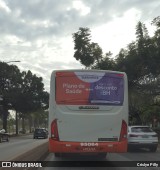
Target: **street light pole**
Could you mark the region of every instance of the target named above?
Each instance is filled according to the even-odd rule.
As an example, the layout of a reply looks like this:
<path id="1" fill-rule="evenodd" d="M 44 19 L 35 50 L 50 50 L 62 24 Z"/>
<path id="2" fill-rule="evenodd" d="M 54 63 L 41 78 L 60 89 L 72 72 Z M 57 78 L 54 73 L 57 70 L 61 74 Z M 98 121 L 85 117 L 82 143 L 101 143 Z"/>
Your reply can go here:
<path id="1" fill-rule="evenodd" d="M 21 62 L 17 60 L 13 61 L 10 61 L 6 62 L 7 64 L 13 62 Z"/>

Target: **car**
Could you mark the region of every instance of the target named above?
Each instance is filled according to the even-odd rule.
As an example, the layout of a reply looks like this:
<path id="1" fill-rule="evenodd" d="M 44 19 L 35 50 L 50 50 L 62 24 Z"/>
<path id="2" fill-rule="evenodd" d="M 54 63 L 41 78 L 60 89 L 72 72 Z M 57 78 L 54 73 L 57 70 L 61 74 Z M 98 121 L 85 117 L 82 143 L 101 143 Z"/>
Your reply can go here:
<path id="1" fill-rule="evenodd" d="M 153 152 L 155 152 L 157 150 L 158 142 L 158 137 L 157 133 L 152 130 L 149 126 L 145 126 L 139 125 L 141 126 L 129 126 L 128 129 L 128 149 L 131 150 L 137 148 L 146 148 Z"/>
<path id="2" fill-rule="evenodd" d="M 33 137 L 34 139 L 39 138 L 44 138 L 44 139 L 48 138 L 48 131 L 46 129 L 42 128 L 36 128 L 34 132 Z"/>
<path id="3" fill-rule="evenodd" d="M 5 129 L 1 129 L 0 132 L 0 143 L 4 142 L 2 141 L 7 141 L 8 143 L 9 139 L 9 135 L 10 134 L 6 133 Z"/>

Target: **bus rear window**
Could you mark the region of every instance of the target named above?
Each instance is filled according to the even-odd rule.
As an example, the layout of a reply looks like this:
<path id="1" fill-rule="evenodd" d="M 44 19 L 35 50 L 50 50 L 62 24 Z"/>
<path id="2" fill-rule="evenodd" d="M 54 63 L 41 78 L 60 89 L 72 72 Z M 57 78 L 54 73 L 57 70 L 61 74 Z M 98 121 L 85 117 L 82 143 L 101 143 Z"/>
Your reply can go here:
<path id="1" fill-rule="evenodd" d="M 57 72 L 56 77 L 56 103 L 58 104 L 83 105 L 81 104 L 90 105 L 121 105 L 123 104 L 124 96 L 124 75 L 122 74 L 109 73 L 97 72 L 82 72 L 70 72 L 59 72 L 59 75 Z"/>

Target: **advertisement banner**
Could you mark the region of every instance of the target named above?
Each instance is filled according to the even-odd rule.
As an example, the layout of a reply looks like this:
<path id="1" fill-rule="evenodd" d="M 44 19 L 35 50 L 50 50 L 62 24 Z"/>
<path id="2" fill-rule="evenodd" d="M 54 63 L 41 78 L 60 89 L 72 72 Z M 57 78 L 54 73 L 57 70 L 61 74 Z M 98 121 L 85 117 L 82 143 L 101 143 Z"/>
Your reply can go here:
<path id="1" fill-rule="evenodd" d="M 57 104 L 68 104 L 83 105 L 81 104 L 90 105 L 121 105 L 123 104 L 124 94 L 124 81 L 123 74 L 108 73 L 102 72 L 57 72 L 56 75 L 56 100 Z"/>

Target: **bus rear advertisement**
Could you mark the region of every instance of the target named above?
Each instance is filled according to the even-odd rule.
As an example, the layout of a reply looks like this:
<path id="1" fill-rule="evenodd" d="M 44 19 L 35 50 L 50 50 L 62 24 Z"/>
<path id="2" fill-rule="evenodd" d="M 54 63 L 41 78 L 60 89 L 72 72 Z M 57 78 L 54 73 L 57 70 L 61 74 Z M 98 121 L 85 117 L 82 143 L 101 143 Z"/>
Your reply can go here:
<path id="1" fill-rule="evenodd" d="M 60 153 L 93 153 L 104 154 L 104 155 L 108 152 L 127 152 L 127 139 L 128 117 L 128 90 L 127 77 L 125 73 L 121 72 L 101 70 L 57 70 L 52 73 L 51 77 L 50 92 L 49 115 L 49 151 L 55 153 L 56 156 Z"/>

